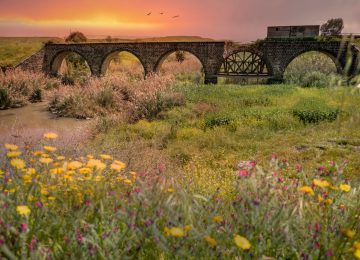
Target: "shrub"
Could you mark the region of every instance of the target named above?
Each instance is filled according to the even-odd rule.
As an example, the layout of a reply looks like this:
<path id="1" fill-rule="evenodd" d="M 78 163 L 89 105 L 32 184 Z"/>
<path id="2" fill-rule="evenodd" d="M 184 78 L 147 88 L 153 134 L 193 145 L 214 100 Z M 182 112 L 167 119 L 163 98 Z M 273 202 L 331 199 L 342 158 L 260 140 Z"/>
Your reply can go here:
<path id="1" fill-rule="evenodd" d="M 324 103 L 324 101 L 319 99 L 313 98 L 308 98 L 302 100 L 297 103 L 293 109 L 293 116 L 297 117 L 300 121 L 304 123 L 304 124 L 317 123 L 324 121 L 332 121 L 336 120 L 340 110 L 337 108 L 332 107 Z"/>
<path id="2" fill-rule="evenodd" d="M 25 71 L 19 70 L 9 70 L 4 73 L 0 73 L 0 83 L 1 101 L 0 108 L 3 109 L 15 107 L 19 107 L 24 105 L 28 102 L 38 102 L 42 100 L 42 89 L 48 86 L 55 88 L 59 86 L 60 82 L 56 79 L 51 78 L 47 78 L 44 74 Z"/>
<path id="3" fill-rule="evenodd" d="M 324 87 L 328 86 L 327 84 L 329 83 L 328 76 L 322 73 L 317 71 L 313 71 L 313 72 L 306 73 L 302 79 L 301 83 L 300 81 L 301 86 L 306 87 Z"/>
<path id="4" fill-rule="evenodd" d="M 85 42 L 87 41 L 87 37 L 81 32 L 74 32 L 70 33 L 66 38 L 65 41 L 68 42 L 74 42 L 76 43 L 81 42 Z"/>
<path id="5" fill-rule="evenodd" d="M 172 77 L 162 77 L 155 75 L 145 80 L 130 82 L 126 76 L 111 76 L 100 78 L 93 78 L 81 85 L 77 83 L 73 86 L 66 86 L 54 91 L 50 95 L 50 103 L 49 108 L 61 116 L 80 118 L 102 116 L 108 116 L 112 114 L 121 114 L 130 121 L 135 121 L 142 118 L 153 118 L 161 111 L 167 108 L 179 105 L 184 104 L 184 98 L 179 94 L 175 94 L 172 90 Z"/>
<path id="6" fill-rule="evenodd" d="M 232 124 L 234 120 L 233 118 L 227 115 L 211 115 L 205 118 L 205 124 L 204 122 L 205 129 L 208 128 L 212 129 L 213 128 L 217 126 L 224 126 Z"/>

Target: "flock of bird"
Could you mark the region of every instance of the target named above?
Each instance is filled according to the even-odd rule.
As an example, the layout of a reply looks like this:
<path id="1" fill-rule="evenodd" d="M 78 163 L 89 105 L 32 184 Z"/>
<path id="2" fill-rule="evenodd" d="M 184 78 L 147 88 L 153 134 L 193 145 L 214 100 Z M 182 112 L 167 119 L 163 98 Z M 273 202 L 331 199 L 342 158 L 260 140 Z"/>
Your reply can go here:
<path id="1" fill-rule="evenodd" d="M 171 17 L 174 19 L 180 17 L 178 16 L 180 15 L 176 15 Z M 153 13 L 151 12 L 150 12 L 145 15 L 149 16 Z M 164 12 L 161 12 L 158 14 L 163 15 L 164 15 Z"/>

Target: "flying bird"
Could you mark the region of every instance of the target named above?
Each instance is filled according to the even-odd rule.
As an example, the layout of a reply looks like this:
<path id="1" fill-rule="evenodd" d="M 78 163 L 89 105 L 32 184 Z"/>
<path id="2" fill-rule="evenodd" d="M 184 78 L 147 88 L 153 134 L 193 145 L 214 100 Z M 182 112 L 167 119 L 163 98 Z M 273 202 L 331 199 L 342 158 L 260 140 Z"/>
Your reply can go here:
<path id="1" fill-rule="evenodd" d="M 178 18 L 180 16 L 178 15 L 174 16 L 171 18 Z"/>
<path id="2" fill-rule="evenodd" d="M 148 16 L 150 16 L 151 15 L 151 11 L 150 13 L 145 14 Z"/>
<path id="3" fill-rule="evenodd" d="M 165 13 L 161 12 L 160 15 L 163 15 Z"/>

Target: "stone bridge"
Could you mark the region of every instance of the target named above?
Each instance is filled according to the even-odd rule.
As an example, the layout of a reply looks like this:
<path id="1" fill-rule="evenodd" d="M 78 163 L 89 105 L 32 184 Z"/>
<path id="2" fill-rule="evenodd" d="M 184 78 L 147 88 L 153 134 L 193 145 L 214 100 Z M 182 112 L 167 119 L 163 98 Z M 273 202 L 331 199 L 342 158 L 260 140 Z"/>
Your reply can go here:
<path id="1" fill-rule="evenodd" d="M 226 43 L 217 41 L 209 42 L 144 42 L 122 43 L 91 43 L 57 44 L 47 44 L 38 52 L 21 62 L 17 67 L 27 70 L 33 70 L 42 71 L 50 75 L 57 75 L 63 60 L 71 53 L 77 53 L 85 59 L 93 76 L 100 76 L 105 74 L 111 60 L 121 51 L 129 52 L 138 58 L 144 68 L 145 76 L 158 71 L 167 56 L 176 51 L 186 51 L 196 56 L 203 66 L 206 84 L 212 83 L 216 85 L 218 76 L 225 77 L 265 77 L 277 81 L 282 81 L 285 70 L 291 61 L 305 52 L 314 51 L 323 53 L 330 57 L 336 66 L 338 73 L 353 76 L 360 72 L 360 52 L 358 48 L 346 41 L 319 41 L 315 39 L 288 39 L 284 40 L 266 39 L 253 44 L 236 46 L 231 49 L 227 48 Z"/>

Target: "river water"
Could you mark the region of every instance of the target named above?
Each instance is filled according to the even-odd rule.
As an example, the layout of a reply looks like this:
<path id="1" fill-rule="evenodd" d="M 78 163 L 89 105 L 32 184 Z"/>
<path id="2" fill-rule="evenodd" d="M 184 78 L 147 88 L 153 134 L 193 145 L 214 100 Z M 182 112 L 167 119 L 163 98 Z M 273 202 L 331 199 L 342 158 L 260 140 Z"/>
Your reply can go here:
<path id="1" fill-rule="evenodd" d="M 78 147 L 86 141 L 91 136 L 91 130 L 92 120 L 80 120 L 69 118 L 59 118 L 52 114 L 48 111 L 46 102 L 42 102 L 40 103 L 30 104 L 24 107 L 20 108 L 4 110 L 0 110 L 0 146 L 5 143 L 13 143 L 22 146 L 37 146 L 41 140 L 44 133 L 49 132 L 53 132 L 58 133 L 59 137 L 54 144 L 69 147 Z"/>

